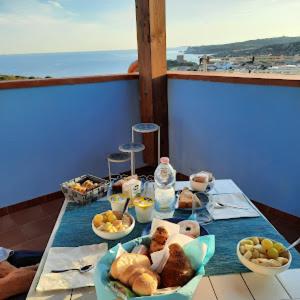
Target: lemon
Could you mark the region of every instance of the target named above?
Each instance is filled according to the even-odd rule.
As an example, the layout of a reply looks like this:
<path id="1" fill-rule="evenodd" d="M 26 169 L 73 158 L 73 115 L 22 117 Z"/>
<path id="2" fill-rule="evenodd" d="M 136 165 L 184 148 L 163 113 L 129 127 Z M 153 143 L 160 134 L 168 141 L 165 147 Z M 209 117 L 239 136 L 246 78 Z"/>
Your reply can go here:
<path id="1" fill-rule="evenodd" d="M 261 243 L 263 247 L 264 248 L 267 250 L 273 247 L 273 242 L 269 239 L 264 239 L 264 241 L 263 239 Z"/>
<path id="2" fill-rule="evenodd" d="M 276 243 L 274 243 L 274 247 L 279 253 L 283 251 L 285 248 L 283 244 L 278 242 Z"/>
<path id="3" fill-rule="evenodd" d="M 269 258 L 277 259 L 279 255 L 279 254 L 276 248 L 272 247 L 273 248 L 269 248 L 267 251 L 267 254 Z"/>

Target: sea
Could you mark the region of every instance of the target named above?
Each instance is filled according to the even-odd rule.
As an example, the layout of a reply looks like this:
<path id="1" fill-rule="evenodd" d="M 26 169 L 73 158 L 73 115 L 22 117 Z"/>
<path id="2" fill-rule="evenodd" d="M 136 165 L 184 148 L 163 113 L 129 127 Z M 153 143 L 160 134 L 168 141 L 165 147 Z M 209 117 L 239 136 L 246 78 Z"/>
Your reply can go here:
<path id="1" fill-rule="evenodd" d="M 110 51 L 75 52 L 46 53 L 24 54 L 4 55 L 0 55 L 0 75 L 14 75 L 25 76 L 44 77 L 48 76 L 53 77 L 67 77 L 121 73 L 126 73 L 130 64 L 137 59 L 137 50 L 114 50 Z M 184 47 L 183 47 L 168 49 L 167 52 L 167 59 L 176 59 L 177 55 L 184 53 Z M 199 62 L 199 55 L 189 54 L 185 54 L 184 58 L 188 61 Z"/>

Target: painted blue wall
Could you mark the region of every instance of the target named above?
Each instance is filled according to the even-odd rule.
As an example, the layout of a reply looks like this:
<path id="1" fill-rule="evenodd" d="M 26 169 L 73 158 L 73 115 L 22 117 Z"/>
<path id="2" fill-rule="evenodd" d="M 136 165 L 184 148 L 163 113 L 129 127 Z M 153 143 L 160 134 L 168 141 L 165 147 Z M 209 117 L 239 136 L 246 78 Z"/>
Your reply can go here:
<path id="1" fill-rule="evenodd" d="M 102 83 L 19 89 L 0 90 L 0 207 L 6 206 L 60 190 L 60 183 L 80 175 L 88 173 L 100 176 L 108 176 L 106 158 L 107 154 L 117 151 L 119 144 L 127 142 L 131 139 L 131 125 L 140 121 L 139 106 L 138 83 L 137 79 L 127 81 L 117 81 Z M 131 170 L 128 162 L 119 167 L 114 166 L 114 171 Z M 140 160 L 137 166 L 142 166 Z"/>
<path id="2" fill-rule="evenodd" d="M 205 169 L 213 171 L 217 178 L 232 178 L 249 197 L 265 204 L 295 215 L 300 216 L 300 103 L 300 88 L 250 85 L 207 82 L 203 81 L 181 80 L 172 79 L 168 81 L 170 148 L 171 161 L 179 172 L 189 175 L 194 172 Z"/>

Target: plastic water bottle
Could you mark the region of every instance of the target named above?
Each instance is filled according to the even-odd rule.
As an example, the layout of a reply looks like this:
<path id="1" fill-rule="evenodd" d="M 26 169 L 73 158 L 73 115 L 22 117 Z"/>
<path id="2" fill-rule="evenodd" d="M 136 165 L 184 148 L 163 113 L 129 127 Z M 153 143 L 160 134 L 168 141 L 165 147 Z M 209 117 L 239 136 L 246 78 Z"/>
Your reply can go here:
<path id="1" fill-rule="evenodd" d="M 175 208 L 175 190 L 176 172 L 173 167 L 169 163 L 169 157 L 163 157 L 160 159 L 160 163 L 156 169 L 154 174 L 155 186 L 155 217 L 162 219 L 174 217 L 173 216 Z"/>

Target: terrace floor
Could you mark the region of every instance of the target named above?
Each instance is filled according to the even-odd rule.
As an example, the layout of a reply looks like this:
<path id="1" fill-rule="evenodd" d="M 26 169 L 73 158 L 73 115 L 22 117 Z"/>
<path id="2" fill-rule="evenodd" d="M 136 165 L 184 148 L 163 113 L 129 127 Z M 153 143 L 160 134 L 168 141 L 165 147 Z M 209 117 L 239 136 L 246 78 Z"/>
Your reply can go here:
<path id="1" fill-rule="evenodd" d="M 21 209 L 15 212 L 4 215 L 0 217 L 0 236 L 1 246 L 17 250 L 44 250 L 51 233 L 64 200 L 65 198 L 61 197 L 30 207 Z M 269 220 L 280 233 L 291 243 L 299 237 L 300 229 L 300 218 L 292 216 L 254 201 L 254 203 Z M 143 175 L 153 174 L 153 170 L 150 168 L 143 168 Z M 186 180 L 189 178 L 178 173 L 177 180 Z M 297 249 L 300 253 L 300 244 Z"/>

